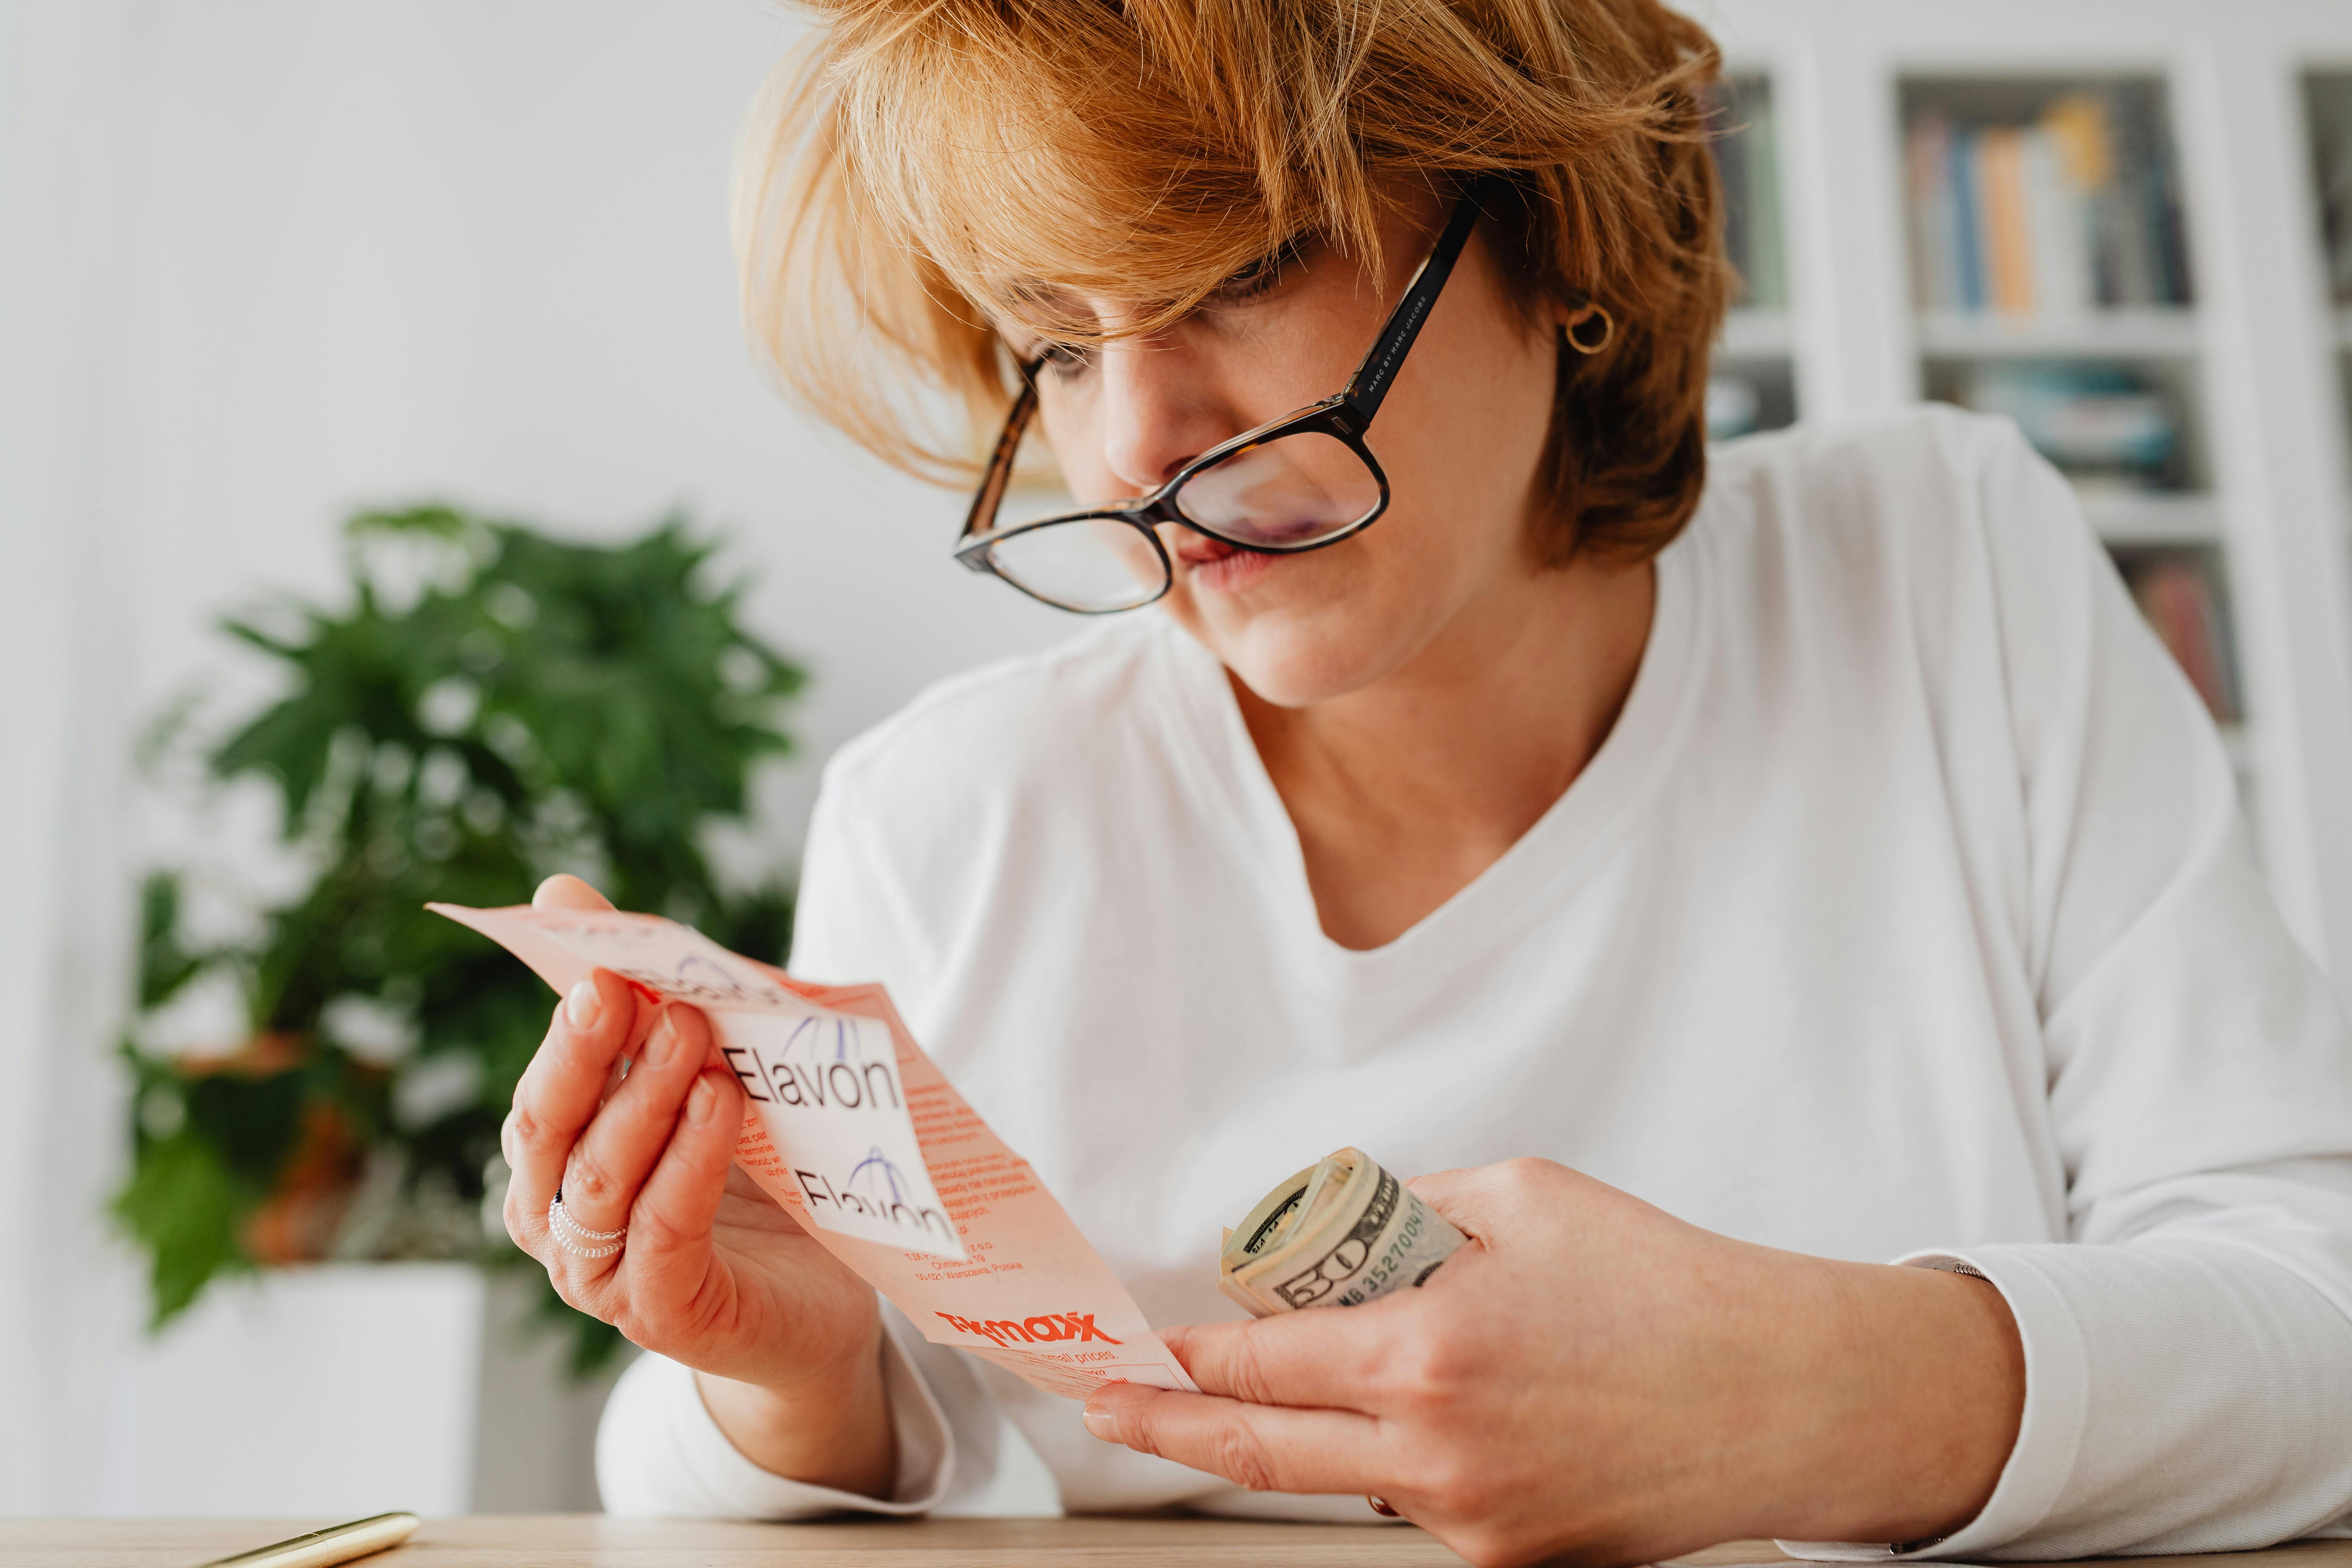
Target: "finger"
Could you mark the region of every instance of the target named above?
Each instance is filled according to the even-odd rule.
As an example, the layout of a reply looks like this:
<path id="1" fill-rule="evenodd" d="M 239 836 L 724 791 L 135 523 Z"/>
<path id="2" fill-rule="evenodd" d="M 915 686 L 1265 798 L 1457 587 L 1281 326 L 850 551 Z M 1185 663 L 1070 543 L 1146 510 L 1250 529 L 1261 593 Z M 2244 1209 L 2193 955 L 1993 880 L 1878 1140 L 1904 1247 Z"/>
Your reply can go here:
<path id="1" fill-rule="evenodd" d="M 1306 1310 L 1244 1322 L 1222 1322 L 1162 1331 L 1162 1338 L 1203 1392 L 1265 1405 L 1369 1410 L 1398 1338 L 1397 1310 L 1409 1304 L 1402 1298 L 1391 1298 L 1351 1309 Z"/>
<path id="2" fill-rule="evenodd" d="M 560 872 L 545 879 L 534 891 L 532 901 L 533 910 L 571 910 L 594 912 L 614 910 L 615 907 L 589 883 L 575 876 Z M 604 1091 L 607 1097 L 619 1083 L 622 1068 L 618 1063 L 609 1074 Z M 633 984 L 632 989 L 646 1001 L 658 1004 L 659 998 L 649 987 Z"/>
<path id="3" fill-rule="evenodd" d="M 534 910 L 562 909 L 596 911 L 614 910 L 614 906 L 590 884 L 576 876 L 558 873 L 544 879 L 534 891 L 531 906 Z"/>
<path id="4" fill-rule="evenodd" d="M 709 1047 L 708 1023 L 698 1009 L 674 1005 L 663 1007 L 626 1075 L 572 1146 L 562 1174 L 561 1190 L 567 1214 L 590 1230 L 611 1230 L 628 1223 L 633 1199 L 667 1143 Z"/>
<path id="5" fill-rule="evenodd" d="M 674 1131 L 640 1191 L 630 1216 L 626 1257 L 635 1289 L 641 1287 L 650 1299 L 685 1295 L 698 1289 L 707 1273 L 714 1226 L 729 1187 L 729 1174 L 744 1117 L 740 1087 L 730 1073 L 701 1071 L 694 1079 Z"/>
<path id="6" fill-rule="evenodd" d="M 1387 1469 L 1380 1425 L 1370 1417 L 1342 1411 L 1286 1409 L 1131 1384 L 1106 1384 L 1088 1398 L 1084 1412 L 1085 1426 L 1097 1437 L 1222 1476 L 1250 1489 L 1307 1493 L 1348 1493 L 1378 1489 Z"/>
<path id="7" fill-rule="evenodd" d="M 558 1004 L 548 1035 L 517 1085 L 512 1109 L 502 1132 L 502 1147 L 512 1173 L 506 1211 L 509 1231 L 525 1249 L 541 1257 L 546 1207 L 557 1190 L 572 1145 L 593 1115 L 614 1061 L 653 1021 L 625 981 L 599 969 Z"/>
<path id="8" fill-rule="evenodd" d="M 658 1016 L 657 1005 L 644 1002 L 635 986 L 609 971 L 598 969 L 572 986 L 553 1011 L 548 1033 L 518 1082 L 515 1099 L 519 1129 L 557 1136 L 556 1152 L 563 1154 L 594 1114 L 604 1096 L 617 1084 L 620 1060 L 639 1047 Z M 524 1152 L 528 1156 L 533 1145 L 526 1139 Z"/>

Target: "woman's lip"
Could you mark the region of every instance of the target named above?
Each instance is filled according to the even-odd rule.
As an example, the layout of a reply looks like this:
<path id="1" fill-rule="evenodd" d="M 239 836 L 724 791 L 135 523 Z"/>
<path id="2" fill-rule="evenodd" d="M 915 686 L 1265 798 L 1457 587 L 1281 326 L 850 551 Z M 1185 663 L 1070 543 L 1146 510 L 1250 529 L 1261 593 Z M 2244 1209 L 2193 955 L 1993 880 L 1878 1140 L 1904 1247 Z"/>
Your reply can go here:
<path id="1" fill-rule="evenodd" d="M 1188 532 L 1177 542 L 1173 553 L 1179 561 L 1189 567 L 1217 562 L 1241 552 L 1238 547 L 1214 538 Z"/>
<path id="2" fill-rule="evenodd" d="M 1269 554 L 1241 550 L 1220 542 L 1202 541 L 1203 544 L 1213 546 L 1214 552 L 1187 549 L 1179 552 L 1187 584 L 1194 589 L 1234 593 L 1255 583 L 1272 569 L 1277 558 Z"/>

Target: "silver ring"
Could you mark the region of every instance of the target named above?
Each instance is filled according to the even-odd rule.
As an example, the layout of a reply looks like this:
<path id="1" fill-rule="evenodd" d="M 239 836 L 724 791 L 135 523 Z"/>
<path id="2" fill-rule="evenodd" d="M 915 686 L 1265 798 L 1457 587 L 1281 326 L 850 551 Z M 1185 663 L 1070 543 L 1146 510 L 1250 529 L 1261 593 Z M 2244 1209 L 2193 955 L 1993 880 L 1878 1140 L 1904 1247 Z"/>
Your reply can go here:
<path id="1" fill-rule="evenodd" d="M 608 1257 L 622 1251 L 625 1245 L 626 1225 L 610 1231 L 596 1231 L 584 1226 L 569 1213 L 559 1189 L 551 1200 L 548 1214 L 551 1235 L 560 1247 L 577 1257 L 591 1258 Z"/>
<path id="2" fill-rule="evenodd" d="M 583 1226 L 566 1208 L 560 1187 L 551 1201 L 550 1216 L 551 1222 L 564 1226 L 579 1238 L 592 1242 L 604 1242 L 620 1239 L 625 1236 L 626 1225 L 610 1231 L 596 1231 Z"/>

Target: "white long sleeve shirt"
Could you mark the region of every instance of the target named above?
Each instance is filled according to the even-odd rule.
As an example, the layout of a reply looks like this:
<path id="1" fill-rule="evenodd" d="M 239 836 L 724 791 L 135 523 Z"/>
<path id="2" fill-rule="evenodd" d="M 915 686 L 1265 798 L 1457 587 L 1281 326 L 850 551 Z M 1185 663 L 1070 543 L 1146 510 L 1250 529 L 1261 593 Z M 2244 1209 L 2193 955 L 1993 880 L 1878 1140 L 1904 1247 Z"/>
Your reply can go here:
<path id="1" fill-rule="evenodd" d="M 1717 1232 L 1826 1257 L 1972 1268 L 2001 1290 L 2022 1333 L 2028 1385 L 2020 1438 L 1985 1511 L 1927 1555 L 2032 1557 L 2216 1551 L 2352 1530 L 2352 1058 L 2336 1002 L 2284 930 L 2251 860 L 2224 753 L 2196 697 L 2135 613 L 2066 487 L 2003 422 L 1923 410 L 1860 426 L 1791 431 L 1718 448 L 1697 516 L 1657 562 L 1654 625 L 1622 716 L 1581 777 L 1499 862 L 1391 944 L 1349 952 L 1320 932 L 1297 837 L 1213 657 L 1149 614 L 945 683 L 832 760 L 808 846 L 793 969 L 811 979 L 886 982 L 917 1036 L 992 1127 L 1030 1160 L 1157 1324 L 1236 1317 L 1213 1289 L 1219 1234 L 1280 1173 L 1350 1143 L 1405 1174 L 1538 1154 L 1571 1165 Z M 1044 1457 L 1073 1512 L 1155 1508 L 1364 1522 L 1362 1499 L 1270 1497 L 1087 1436 L 1076 1406 L 898 1328 L 887 1355 L 902 1462 L 897 1501 L 880 1505 L 761 1473 L 726 1445 L 682 1369 L 648 1357 L 625 1380 L 604 1418 L 599 1476 L 614 1511 L 795 1517 L 833 1509 L 950 1510 L 987 1484 L 1001 1409 Z"/>

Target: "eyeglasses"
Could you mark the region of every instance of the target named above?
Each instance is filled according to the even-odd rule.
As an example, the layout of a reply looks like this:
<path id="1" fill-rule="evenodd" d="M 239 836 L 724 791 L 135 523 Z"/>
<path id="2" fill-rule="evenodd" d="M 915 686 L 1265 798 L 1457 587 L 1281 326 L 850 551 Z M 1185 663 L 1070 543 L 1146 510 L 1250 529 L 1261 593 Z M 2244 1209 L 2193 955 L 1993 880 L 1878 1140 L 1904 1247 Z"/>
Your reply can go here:
<path id="1" fill-rule="evenodd" d="M 1107 506 L 1006 522 L 999 521 L 1038 406 L 1037 358 L 1021 365 L 1022 385 L 966 519 L 954 556 L 972 571 L 992 574 L 1045 604 L 1080 614 L 1108 614 L 1140 607 L 1163 597 L 1172 584 L 1172 566 L 1155 526 L 1171 523 L 1248 552 L 1301 554 L 1342 542 L 1373 523 L 1390 505 L 1389 482 L 1363 437 L 1456 262 L 1477 217 L 1475 189 L 1458 201 L 1443 232 L 1342 393 L 1230 438 L 1196 458 L 1150 494 Z"/>

